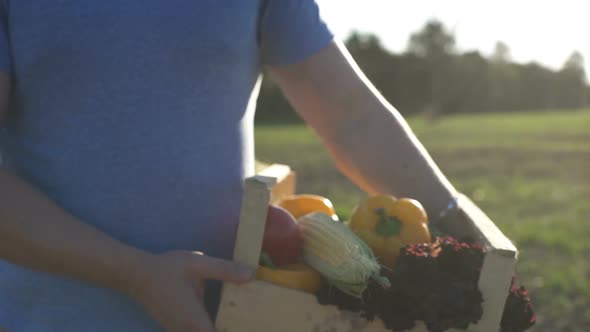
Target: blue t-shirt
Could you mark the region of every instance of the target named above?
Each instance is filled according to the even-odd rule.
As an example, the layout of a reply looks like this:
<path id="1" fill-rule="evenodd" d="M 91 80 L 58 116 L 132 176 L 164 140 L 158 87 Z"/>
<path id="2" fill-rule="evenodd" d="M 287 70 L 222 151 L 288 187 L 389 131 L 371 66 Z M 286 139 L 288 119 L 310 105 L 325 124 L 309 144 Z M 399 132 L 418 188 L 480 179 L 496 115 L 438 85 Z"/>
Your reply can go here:
<path id="1" fill-rule="evenodd" d="M 241 200 L 243 179 L 254 172 L 253 119 L 261 68 L 266 65 L 283 65 L 301 61 L 326 46 L 333 37 L 319 16 L 314 0 L 190 0 L 60 1 L 0 0 L 0 70 L 10 72 L 15 80 L 13 106 L 0 134 L 5 166 L 31 183 L 71 214 L 126 243 L 153 252 L 175 249 L 200 250 L 217 257 L 231 258 Z M 129 298 L 102 287 L 32 271 L 0 261 L 0 326 L 12 332 L 68 331 L 160 331 L 144 311 Z M 216 296 L 211 296 L 210 308 L 214 308 Z"/>

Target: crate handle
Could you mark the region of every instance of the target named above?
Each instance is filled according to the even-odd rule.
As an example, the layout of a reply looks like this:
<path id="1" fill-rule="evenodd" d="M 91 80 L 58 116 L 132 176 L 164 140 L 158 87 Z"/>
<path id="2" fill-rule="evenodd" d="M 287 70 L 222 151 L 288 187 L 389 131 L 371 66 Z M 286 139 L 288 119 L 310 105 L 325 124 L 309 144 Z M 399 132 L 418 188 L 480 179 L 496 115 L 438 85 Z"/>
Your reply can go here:
<path id="1" fill-rule="evenodd" d="M 244 191 L 240 215 L 240 221 L 238 226 L 236 240 L 233 257 L 235 261 L 246 265 L 255 268 L 259 265 L 259 260 L 262 244 L 268 207 L 274 189 L 282 182 L 289 178 L 291 171 L 287 165 L 273 164 L 256 175 L 248 178 L 244 182 Z"/>

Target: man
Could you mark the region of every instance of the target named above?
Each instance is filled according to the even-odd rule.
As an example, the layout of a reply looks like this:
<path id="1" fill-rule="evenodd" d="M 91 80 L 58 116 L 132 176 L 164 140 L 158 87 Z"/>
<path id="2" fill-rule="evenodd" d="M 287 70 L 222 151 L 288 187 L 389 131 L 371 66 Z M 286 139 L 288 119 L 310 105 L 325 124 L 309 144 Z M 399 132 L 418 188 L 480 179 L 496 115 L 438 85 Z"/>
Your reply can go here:
<path id="1" fill-rule="evenodd" d="M 253 173 L 253 113 L 261 68 L 267 67 L 299 114 L 319 135 L 341 171 L 367 192 L 383 192 L 418 198 L 432 215 L 442 211 L 456 193 L 426 153 L 398 112 L 369 84 L 342 45 L 334 39 L 320 18 L 313 0 L 251 1 L 138 0 L 114 1 L 0 1 L 0 116 L 4 129 L 1 137 L 4 165 L 0 170 L 0 324 L 10 332 L 67 331 L 213 331 L 212 320 L 219 295 L 219 285 L 209 281 L 248 282 L 253 272 L 230 261 L 242 194 L 242 180 Z"/>

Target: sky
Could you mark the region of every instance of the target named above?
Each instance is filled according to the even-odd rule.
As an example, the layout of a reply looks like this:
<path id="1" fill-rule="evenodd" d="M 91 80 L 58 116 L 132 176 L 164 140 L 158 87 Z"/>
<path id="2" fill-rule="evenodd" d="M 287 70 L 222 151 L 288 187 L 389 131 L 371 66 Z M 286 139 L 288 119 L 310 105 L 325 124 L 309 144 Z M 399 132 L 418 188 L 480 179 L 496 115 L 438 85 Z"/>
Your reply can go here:
<path id="1" fill-rule="evenodd" d="M 498 0 L 492 1 L 470 0 L 409 0 L 405 1 L 389 0 L 316 0 L 320 8 L 320 13 L 335 34 L 344 40 L 353 30 L 372 33 L 378 36 L 385 47 L 397 53 L 405 50 L 411 34 L 421 29 L 429 19 L 436 18 L 455 34 L 458 49 L 462 51 L 477 50 L 486 56 L 491 54 L 497 41 L 504 41 L 510 48 L 513 60 L 522 63 L 534 61 L 553 69 L 559 69 L 575 49 L 586 58 L 586 72 L 590 75 L 590 3 L 583 0 L 536 0 Z"/>

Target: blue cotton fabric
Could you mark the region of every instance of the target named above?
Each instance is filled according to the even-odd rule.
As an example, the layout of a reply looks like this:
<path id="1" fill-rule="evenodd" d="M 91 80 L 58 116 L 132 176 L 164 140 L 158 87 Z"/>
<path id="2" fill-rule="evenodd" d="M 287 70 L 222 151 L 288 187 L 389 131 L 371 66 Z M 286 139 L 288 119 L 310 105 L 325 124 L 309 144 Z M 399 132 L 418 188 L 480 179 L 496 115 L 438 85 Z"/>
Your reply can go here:
<path id="1" fill-rule="evenodd" d="M 121 241 L 151 252 L 161 252 L 173 249 L 199 250 L 216 257 L 231 258 L 241 202 L 243 179 L 254 171 L 253 120 L 261 68 L 296 63 L 319 51 L 331 41 L 332 35 L 320 17 L 317 5 L 311 0 L 252 1 L 248 0 L 127 0 L 123 1 L 45 0 L 0 0 L 0 70 L 11 74 L 14 79 L 14 97 L 10 115 L 2 125 L 0 143 L 5 167 L 28 181 L 70 213 Z M 104 288 L 19 267 L 0 261 L 0 326 L 12 332 L 161 331 L 155 322 L 128 297 Z M 210 312 L 214 314 L 220 290 L 214 285 L 207 289 L 207 302 Z"/>

